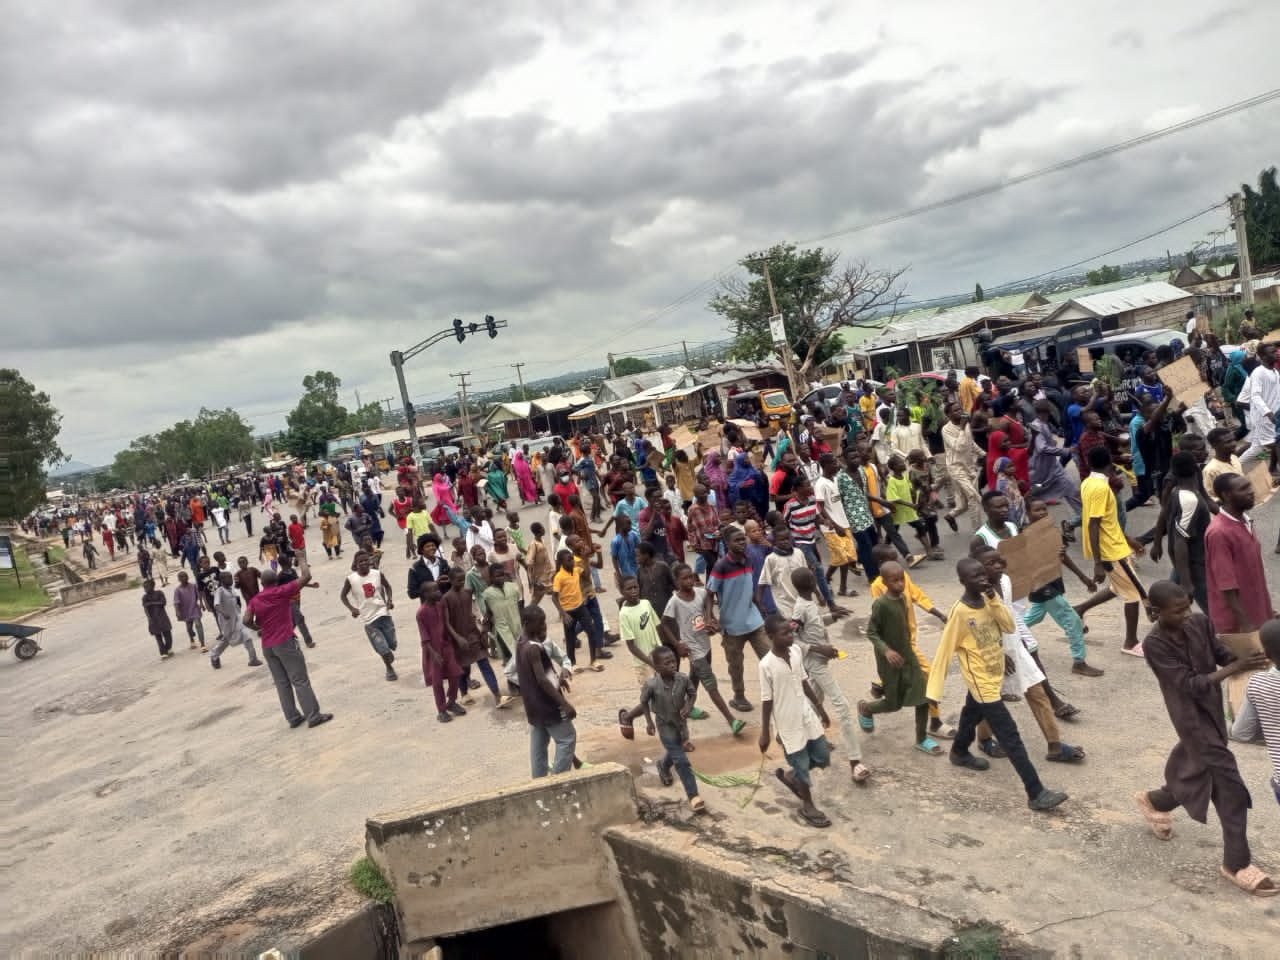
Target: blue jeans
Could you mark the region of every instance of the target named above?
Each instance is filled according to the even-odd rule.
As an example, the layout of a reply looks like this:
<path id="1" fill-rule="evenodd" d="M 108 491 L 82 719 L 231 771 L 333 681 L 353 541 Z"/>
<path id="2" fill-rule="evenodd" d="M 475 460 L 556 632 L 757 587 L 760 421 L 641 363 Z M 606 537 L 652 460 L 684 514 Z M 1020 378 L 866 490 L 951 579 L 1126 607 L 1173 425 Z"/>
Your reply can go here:
<path id="1" fill-rule="evenodd" d="M 813 572 L 820 592 L 828 609 L 833 608 L 836 604 L 822 563 L 815 545 L 810 543 L 808 544 L 796 544 Z"/>
<path id="2" fill-rule="evenodd" d="M 596 652 L 602 644 L 602 634 L 598 635 L 596 629 L 596 622 L 593 618 L 588 604 L 585 603 L 575 609 L 564 611 L 571 619 L 571 623 L 564 627 L 565 648 L 570 663 L 576 666 L 576 651 L 578 647 L 578 637 L 580 633 L 585 634 L 589 644 L 590 658 L 594 662 Z M 597 615 L 600 609 L 597 603 Z"/>
<path id="3" fill-rule="evenodd" d="M 697 782 L 692 770 L 690 762 L 679 738 L 671 738 L 660 732 L 660 739 L 666 750 L 666 754 L 659 764 L 660 769 L 667 771 L 674 767 L 688 798 L 692 798 L 698 795 Z"/>
<path id="4" fill-rule="evenodd" d="M 576 746 L 576 731 L 572 721 L 563 719 L 555 723 L 546 726 L 530 724 L 530 753 L 532 777 L 536 779 L 546 777 L 549 772 L 555 774 L 566 772 L 571 768 Z M 548 752 L 549 744 L 553 739 L 556 744 L 555 757 L 548 772 Z"/>
<path id="5" fill-rule="evenodd" d="M 376 619 L 364 625 L 366 635 L 373 648 L 380 656 L 385 657 L 388 653 L 397 649 L 397 644 L 395 624 L 391 617 L 387 615 Z"/>
<path id="6" fill-rule="evenodd" d="M 597 598 L 592 596 L 585 605 L 590 616 L 593 631 L 590 635 L 590 641 L 593 648 L 598 651 L 604 646 L 605 630 L 603 615 Z"/>
<path id="7" fill-rule="evenodd" d="M 1024 620 L 1028 627 L 1040 624 L 1048 613 L 1068 637 L 1073 661 L 1082 662 L 1086 661 L 1086 647 L 1082 620 L 1062 593 L 1048 600 L 1031 602 L 1024 616 Z"/>

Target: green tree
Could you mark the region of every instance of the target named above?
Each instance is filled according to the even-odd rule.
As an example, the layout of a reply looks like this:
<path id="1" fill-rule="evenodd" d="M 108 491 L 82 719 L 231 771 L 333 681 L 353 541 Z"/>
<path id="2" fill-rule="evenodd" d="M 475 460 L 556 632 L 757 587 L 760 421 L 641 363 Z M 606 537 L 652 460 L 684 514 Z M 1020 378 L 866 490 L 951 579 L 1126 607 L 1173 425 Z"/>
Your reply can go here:
<path id="1" fill-rule="evenodd" d="M 1255 269 L 1280 263 L 1280 188 L 1277 184 L 1277 168 L 1273 166 L 1260 172 L 1256 191 L 1248 184 L 1242 184 L 1245 218 L 1248 236 L 1248 245 L 1251 264 Z"/>
<path id="2" fill-rule="evenodd" d="M 628 376 L 653 370 L 653 365 L 648 361 L 640 358 L 628 357 L 619 357 L 614 364 L 614 376 Z"/>
<path id="3" fill-rule="evenodd" d="M 739 262 L 748 275 L 725 280 L 708 306 L 727 320 L 735 338 L 733 358 L 753 362 L 779 353 L 772 340 L 769 318 L 773 312 L 764 271 L 766 261 L 789 344 L 797 360 L 797 374 L 807 381 L 814 370 L 839 351 L 837 333 L 843 328 L 871 325 L 873 319 L 893 310 L 904 294 L 899 284 L 903 271 L 874 270 L 862 261 L 839 267 L 839 254 L 819 247 L 801 250 L 788 243 L 746 256 Z"/>
<path id="4" fill-rule="evenodd" d="M 985 296 L 982 286 L 979 282 L 975 287 L 974 293 L 972 298 L 972 302 L 984 302 Z"/>
<path id="5" fill-rule="evenodd" d="M 62 418 L 45 392 L 39 391 L 15 369 L 0 369 L 0 518 L 16 519 L 24 516 L 45 501 L 47 470 L 68 459 L 57 443 Z"/>
<path id="6" fill-rule="evenodd" d="M 1086 275 L 1086 283 L 1090 286 L 1094 286 L 1116 282 L 1122 279 L 1120 267 L 1116 266 L 1103 265 L 1096 270 L 1088 271 Z"/>
<path id="7" fill-rule="evenodd" d="M 341 381 L 334 373 L 321 370 L 303 378 L 304 393 L 298 404 L 286 417 L 287 429 L 283 445 L 293 455 L 306 460 L 316 459 L 325 456 L 328 441 L 344 434 L 348 413 L 338 398 Z"/>
<path id="8" fill-rule="evenodd" d="M 342 430 L 342 434 L 353 433 L 371 432 L 382 429 L 384 419 L 384 408 L 376 402 L 370 402 L 363 405 L 348 415 Z"/>

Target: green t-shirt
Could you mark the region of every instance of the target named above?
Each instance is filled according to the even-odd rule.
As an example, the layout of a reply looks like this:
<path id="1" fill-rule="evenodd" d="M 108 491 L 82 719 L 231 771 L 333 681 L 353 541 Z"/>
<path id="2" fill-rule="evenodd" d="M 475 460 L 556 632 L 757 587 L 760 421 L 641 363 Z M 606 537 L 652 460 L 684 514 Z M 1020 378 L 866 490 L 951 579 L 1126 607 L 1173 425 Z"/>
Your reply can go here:
<path id="1" fill-rule="evenodd" d="M 661 644 L 658 628 L 659 618 L 648 599 L 642 599 L 634 605 L 623 604 L 619 611 L 619 630 L 621 639 L 625 642 L 631 640 L 640 651 L 648 655 Z"/>
<path id="2" fill-rule="evenodd" d="M 886 490 L 885 499 L 892 501 L 902 500 L 908 503 L 914 503 L 914 497 L 912 485 L 908 474 L 899 478 L 891 474 L 886 483 Z M 898 504 L 894 506 L 893 516 L 894 522 L 900 525 L 909 523 L 918 519 L 918 511 L 912 506 L 905 506 Z"/>

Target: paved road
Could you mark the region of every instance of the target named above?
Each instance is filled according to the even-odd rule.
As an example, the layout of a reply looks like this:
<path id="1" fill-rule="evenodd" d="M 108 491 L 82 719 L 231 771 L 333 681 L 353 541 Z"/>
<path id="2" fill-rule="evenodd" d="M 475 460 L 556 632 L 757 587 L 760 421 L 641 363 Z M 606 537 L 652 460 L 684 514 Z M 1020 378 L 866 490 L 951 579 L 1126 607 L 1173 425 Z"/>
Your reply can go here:
<path id="1" fill-rule="evenodd" d="M 179 639 L 173 660 L 159 661 L 135 589 L 49 615 L 44 651 L 30 663 L 0 657 L 0 726 L 6 738 L 7 807 L 0 950 L 41 952 L 97 949 L 267 946 L 299 937 L 357 902 L 344 883 L 346 867 L 361 854 L 365 815 L 521 780 L 528 776 L 527 740 L 521 711 L 493 711 L 482 696 L 470 715 L 449 725 L 438 725 L 430 695 L 414 667 L 417 644 L 409 604 L 396 606 L 403 652 L 399 682 L 384 682 L 382 665 L 337 598 L 346 562 L 328 561 L 312 546 L 319 591 L 308 591 L 303 604 L 319 647 L 307 653 L 315 689 L 335 722 L 314 730 L 286 728 L 266 668 L 247 669 L 241 651 L 229 650 L 219 673 Z M 1130 808 L 1132 790 L 1157 784 L 1173 736 L 1149 672 L 1140 661 L 1117 655 L 1120 607 L 1111 603 L 1091 615 L 1091 660 L 1108 671 L 1097 681 L 1071 677 L 1066 643 L 1052 623 L 1038 629 L 1051 678 L 1084 713 L 1067 735 L 1090 751 L 1082 769 L 1043 764 L 1046 781 L 1073 794 L 1061 816 L 1037 817 L 1025 811 L 1011 770 L 971 777 L 909 749 L 909 717 L 889 717 L 868 741 L 867 760 L 877 771 L 870 788 L 856 790 L 840 772 L 818 777 L 818 794 L 838 825 L 819 837 L 797 825 L 791 801 L 768 782 L 742 811 L 743 790 L 706 790 L 715 834 L 810 849 L 833 843 L 885 891 L 1006 923 L 1017 932 L 1092 912 L 1110 915 L 1085 927 L 1119 936 L 1132 924 L 1133 943 L 1180 944 L 1173 955 L 1243 955 L 1254 930 L 1276 923 L 1276 905 L 1262 910 L 1216 878 L 1219 832 L 1179 819 L 1179 839 L 1163 846 L 1146 834 Z M 666 797 L 644 758 L 655 753 L 644 737 L 625 745 L 616 734 L 616 708 L 633 702 L 632 675 L 623 655 L 603 673 L 579 676 L 574 690 L 583 756 L 630 762 L 645 790 Z M 1236 750 L 1257 804 L 1250 824 L 1258 860 L 1280 874 L 1280 812 L 1265 789 L 1268 763 L 1260 747 Z M 750 742 L 731 742 L 716 720 L 695 724 L 695 765 L 706 771 L 755 771 L 759 757 Z M 854 654 L 836 670 L 849 695 L 862 697 L 874 669 L 868 646 L 850 633 L 841 640 Z M 916 579 L 943 605 L 957 597 L 951 562 L 922 565 Z M 383 566 L 401 597 L 407 563 L 390 540 Z M 1275 545 L 1280 498 L 1259 512 L 1262 541 Z M 1024 706 L 1014 712 L 1038 752 L 1039 736 Z M 921 642 L 931 652 L 940 631 L 926 618 Z M 948 686 L 951 713 L 957 710 L 963 687 L 954 676 Z M 960 556 L 964 537 L 946 533 L 948 558 Z M 545 517 L 542 507 L 523 510 L 523 525 Z M 748 686 L 755 700 L 754 659 L 748 654 Z M 227 553 L 257 551 L 241 538 Z M 865 615 L 866 596 L 847 602 Z"/>

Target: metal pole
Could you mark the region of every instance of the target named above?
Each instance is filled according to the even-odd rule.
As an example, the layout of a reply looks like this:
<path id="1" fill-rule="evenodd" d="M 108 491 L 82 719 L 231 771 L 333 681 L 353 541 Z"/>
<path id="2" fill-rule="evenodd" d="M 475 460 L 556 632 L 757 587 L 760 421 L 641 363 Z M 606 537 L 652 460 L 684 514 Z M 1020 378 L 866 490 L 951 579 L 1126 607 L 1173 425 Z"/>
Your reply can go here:
<path id="1" fill-rule="evenodd" d="M 411 448 L 415 461 L 420 457 L 421 453 L 419 448 L 415 422 L 416 414 L 408 394 L 403 369 L 404 355 L 399 351 L 393 351 L 390 356 L 391 362 L 395 370 L 401 397 L 407 420 Z"/>
<path id="2" fill-rule="evenodd" d="M 788 383 L 792 393 L 792 400 L 797 401 L 803 392 L 798 390 L 796 385 L 797 375 L 791 349 L 788 341 L 784 340 L 780 346 Z M 771 306 L 771 312 L 773 316 L 780 316 L 770 272 L 768 260 L 763 260 L 763 270 Z"/>
<path id="3" fill-rule="evenodd" d="M 1241 285 L 1241 302 L 1246 306 L 1252 306 L 1254 302 L 1251 269 L 1251 263 L 1248 246 L 1247 227 L 1243 204 L 1243 197 L 1239 192 L 1230 196 L 1230 202 L 1238 248 L 1238 262 Z"/>
<path id="4" fill-rule="evenodd" d="M 522 402 L 527 402 L 527 392 L 524 385 L 522 375 L 522 368 L 526 362 L 516 362 L 518 363 L 508 364 L 516 370 L 522 398 Z M 529 433 L 531 437 L 533 432 L 531 410 L 526 418 Z"/>

